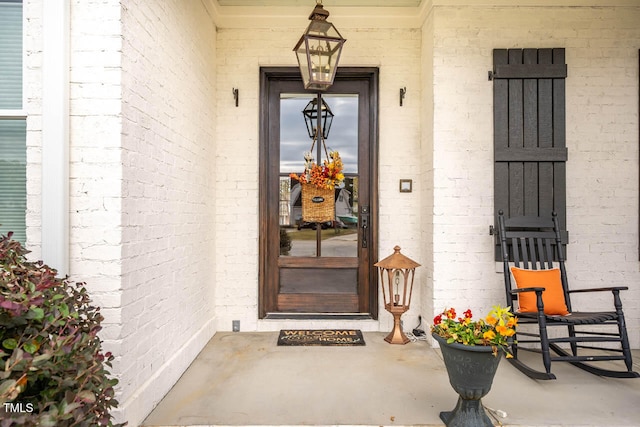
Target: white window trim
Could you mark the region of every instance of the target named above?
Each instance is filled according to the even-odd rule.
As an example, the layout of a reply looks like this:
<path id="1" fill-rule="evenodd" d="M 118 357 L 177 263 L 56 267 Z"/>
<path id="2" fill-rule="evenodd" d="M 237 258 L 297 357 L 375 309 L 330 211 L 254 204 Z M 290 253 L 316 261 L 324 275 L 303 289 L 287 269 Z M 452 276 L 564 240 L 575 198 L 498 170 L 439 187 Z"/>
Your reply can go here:
<path id="1" fill-rule="evenodd" d="M 69 64 L 70 42 L 70 7 L 69 0 L 48 0 L 43 2 L 43 19 L 42 114 L 42 209 L 41 213 L 42 225 L 42 258 L 49 265 L 58 270 L 59 276 L 66 276 L 69 272 L 69 118 Z"/>

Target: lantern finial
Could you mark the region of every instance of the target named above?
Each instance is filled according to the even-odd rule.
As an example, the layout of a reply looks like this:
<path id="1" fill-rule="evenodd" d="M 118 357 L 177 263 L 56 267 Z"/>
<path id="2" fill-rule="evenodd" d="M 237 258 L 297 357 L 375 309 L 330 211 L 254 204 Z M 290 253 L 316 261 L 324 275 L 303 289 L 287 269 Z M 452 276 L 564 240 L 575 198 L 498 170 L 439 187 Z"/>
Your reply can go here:
<path id="1" fill-rule="evenodd" d="M 326 20 L 330 14 L 329 11 L 325 10 L 322 4 L 322 2 L 317 0 L 316 2 L 316 6 L 309 16 L 309 20 L 315 20 L 326 21 Z"/>

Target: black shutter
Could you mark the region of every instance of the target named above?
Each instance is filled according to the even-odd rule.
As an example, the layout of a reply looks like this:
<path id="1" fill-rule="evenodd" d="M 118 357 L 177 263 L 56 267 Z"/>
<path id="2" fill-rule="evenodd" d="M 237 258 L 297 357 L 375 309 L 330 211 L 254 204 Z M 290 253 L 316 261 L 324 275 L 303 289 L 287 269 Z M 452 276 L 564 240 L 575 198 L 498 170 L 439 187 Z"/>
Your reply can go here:
<path id="1" fill-rule="evenodd" d="M 494 83 L 494 192 L 495 218 L 501 209 L 507 217 L 524 215 L 547 216 L 553 211 L 557 212 L 561 228 L 566 231 L 566 168 L 567 153 L 565 137 L 565 80 L 567 73 L 564 48 L 550 49 L 497 49 L 493 50 L 494 70 L 489 74 Z M 497 250 L 496 260 L 501 259 Z"/>

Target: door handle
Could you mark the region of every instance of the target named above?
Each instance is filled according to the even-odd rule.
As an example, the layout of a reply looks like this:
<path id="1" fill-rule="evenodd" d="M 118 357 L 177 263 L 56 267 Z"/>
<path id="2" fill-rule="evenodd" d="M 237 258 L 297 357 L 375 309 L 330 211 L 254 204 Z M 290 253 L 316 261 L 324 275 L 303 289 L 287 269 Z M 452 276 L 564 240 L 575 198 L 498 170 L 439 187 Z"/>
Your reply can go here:
<path id="1" fill-rule="evenodd" d="M 367 240 L 369 224 L 369 207 L 364 205 L 361 209 L 360 219 L 362 231 L 362 235 L 361 246 L 363 248 L 367 248 L 368 244 Z"/>
<path id="2" fill-rule="evenodd" d="M 363 218 L 362 221 L 362 248 L 367 248 L 368 244 L 367 243 L 367 234 L 368 222 L 367 218 Z"/>

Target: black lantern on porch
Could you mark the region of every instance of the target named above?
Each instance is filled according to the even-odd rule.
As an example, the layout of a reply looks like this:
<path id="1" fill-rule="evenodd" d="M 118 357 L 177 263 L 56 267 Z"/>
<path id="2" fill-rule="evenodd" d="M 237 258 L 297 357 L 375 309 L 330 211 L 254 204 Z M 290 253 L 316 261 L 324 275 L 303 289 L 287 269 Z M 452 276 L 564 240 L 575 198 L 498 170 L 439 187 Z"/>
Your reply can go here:
<path id="1" fill-rule="evenodd" d="M 333 83 L 343 45 L 345 41 L 333 24 L 328 21 L 329 12 L 324 9 L 320 0 L 316 0 L 316 5 L 309 18 L 311 22 L 294 48 L 300 68 L 305 89 L 309 89 L 321 91 L 330 87 Z"/>
<path id="2" fill-rule="evenodd" d="M 316 134 L 318 119 L 318 97 L 311 100 L 302 111 L 309 136 L 312 140 L 317 136 Z M 322 133 L 323 139 L 328 139 L 328 137 L 334 115 L 325 100 L 321 98 L 320 116 Z"/>

